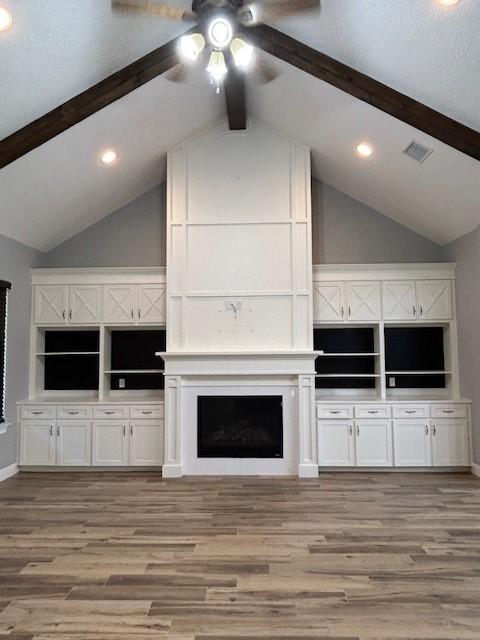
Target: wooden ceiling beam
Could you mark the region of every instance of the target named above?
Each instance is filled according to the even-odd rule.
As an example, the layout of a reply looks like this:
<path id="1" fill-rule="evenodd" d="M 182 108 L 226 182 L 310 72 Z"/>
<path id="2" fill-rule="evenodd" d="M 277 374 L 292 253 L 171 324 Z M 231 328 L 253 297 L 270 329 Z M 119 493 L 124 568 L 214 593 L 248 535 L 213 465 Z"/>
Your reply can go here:
<path id="1" fill-rule="evenodd" d="M 92 115 L 178 64 L 177 38 L 175 38 L 103 80 L 95 85 L 0 141 L 0 169 Z"/>
<path id="2" fill-rule="evenodd" d="M 225 78 L 223 88 L 224 88 L 226 103 L 229 126 L 230 130 L 245 130 L 247 122 L 245 92 L 245 85 L 243 75 L 237 68 L 234 63 L 231 55 L 227 55 L 227 59 L 229 70 Z"/>
<path id="3" fill-rule="evenodd" d="M 480 161 L 480 133 L 438 112 L 376 80 L 334 59 L 267 25 L 259 25 L 245 30 L 244 35 L 253 44 L 276 57 L 317 78 L 324 81 L 349 94 L 375 107 L 475 159 Z"/>

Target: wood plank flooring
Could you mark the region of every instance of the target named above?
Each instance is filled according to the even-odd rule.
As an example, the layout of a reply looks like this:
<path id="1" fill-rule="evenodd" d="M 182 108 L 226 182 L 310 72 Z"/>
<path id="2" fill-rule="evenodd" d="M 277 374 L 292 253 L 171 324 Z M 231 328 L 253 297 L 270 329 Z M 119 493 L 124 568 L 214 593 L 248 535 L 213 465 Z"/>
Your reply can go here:
<path id="1" fill-rule="evenodd" d="M 255 638 L 283 640 L 480 640 L 480 480 L 472 476 L 439 474 L 324 474 L 313 480 L 266 478 L 192 478 L 164 481 L 156 472 L 136 473 L 103 473 L 21 474 L 0 484 L 0 636 L 17 640 L 146 640 L 154 637 L 171 640 L 247 640 Z"/>

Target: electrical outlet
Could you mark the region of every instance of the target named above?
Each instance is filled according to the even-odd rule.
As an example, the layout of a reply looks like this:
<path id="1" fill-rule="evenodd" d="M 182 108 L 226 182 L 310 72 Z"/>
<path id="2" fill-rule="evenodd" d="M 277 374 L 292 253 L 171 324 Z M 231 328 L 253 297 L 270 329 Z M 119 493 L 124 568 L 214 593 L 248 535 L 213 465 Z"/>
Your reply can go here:
<path id="1" fill-rule="evenodd" d="M 389 377 L 389 387 L 393 388 L 396 387 L 396 381 L 395 377 L 391 376 L 393 377 Z"/>
<path id="2" fill-rule="evenodd" d="M 119 388 L 121 389 L 125 389 L 125 378 L 120 378 L 119 381 Z"/>

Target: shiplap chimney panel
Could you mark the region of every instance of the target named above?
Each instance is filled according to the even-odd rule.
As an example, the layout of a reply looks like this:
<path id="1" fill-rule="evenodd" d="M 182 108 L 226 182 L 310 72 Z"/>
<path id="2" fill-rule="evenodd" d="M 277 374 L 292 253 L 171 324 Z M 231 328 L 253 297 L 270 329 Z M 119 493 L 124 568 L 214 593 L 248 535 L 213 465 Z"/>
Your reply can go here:
<path id="1" fill-rule="evenodd" d="M 310 153 L 308 149 L 252 121 L 245 132 L 230 132 L 223 123 L 205 134 L 186 142 L 170 152 L 168 159 L 167 267 L 168 275 L 167 321 L 169 326 L 167 349 L 172 351 L 259 350 L 269 349 L 292 350 L 312 349 Z"/>

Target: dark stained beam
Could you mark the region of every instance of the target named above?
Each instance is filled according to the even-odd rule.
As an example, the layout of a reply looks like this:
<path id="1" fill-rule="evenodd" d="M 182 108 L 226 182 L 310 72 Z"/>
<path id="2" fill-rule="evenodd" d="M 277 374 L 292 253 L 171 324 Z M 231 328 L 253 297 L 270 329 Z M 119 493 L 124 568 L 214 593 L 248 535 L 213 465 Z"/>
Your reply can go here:
<path id="1" fill-rule="evenodd" d="M 0 141 L 0 169 L 53 138 L 59 134 L 151 80 L 167 71 L 178 64 L 177 45 L 177 39 L 175 38 L 115 73 L 4 139 Z"/>
<path id="2" fill-rule="evenodd" d="M 224 88 L 229 126 L 230 130 L 246 130 L 246 113 L 245 90 L 244 79 L 242 74 L 236 67 L 232 60 L 232 56 L 228 56 L 227 59 L 229 70 L 224 81 Z"/>
<path id="3" fill-rule="evenodd" d="M 475 159 L 480 161 L 480 133 L 442 114 L 372 78 L 292 38 L 267 25 L 260 25 L 245 30 L 245 37 L 259 48 L 319 79 L 324 81 L 349 94 L 379 109 Z"/>

